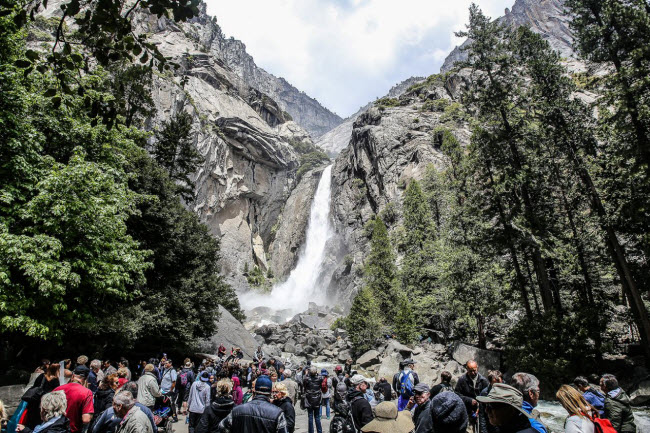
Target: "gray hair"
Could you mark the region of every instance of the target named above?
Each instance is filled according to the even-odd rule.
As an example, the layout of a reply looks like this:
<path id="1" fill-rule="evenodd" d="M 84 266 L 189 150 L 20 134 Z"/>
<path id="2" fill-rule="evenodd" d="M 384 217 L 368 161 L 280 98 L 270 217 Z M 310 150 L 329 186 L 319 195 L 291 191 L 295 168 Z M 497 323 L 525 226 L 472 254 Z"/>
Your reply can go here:
<path id="1" fill-rule="evenodd" d="M 539 387 L 540 381 L 533 375 L 528 373 L 520 372 L 514 374 L 511 379 L 510 385 L 517 389 L 523 394 L 525 398 L 529 391 L 539 392 Z"/>
<path id="2" fill-rule="evenodd" d="M 50 393 L 43 395 L 41 402 L 41 408 L 44 413 L 45 422 L 58 416 L 65 415 L 67 408 L 67 400 L 65 395 L 63 391 L 55 391 Z"/>
<path id="3" fill-rule="evenodd" d="M 292 371 L 290 369 L 286 369 L 285 368 L 284 373 L 285 378 L 290 378 L 292 374 Z"/>
<path id="4" fill-rule="evenodd" d="M 97 359 L 95 359 L 91 361 L 90 365 L 90 369 L 94 370 L 96 369 L 100 369 L 101 367 L 101 361 Z"/>
<path id="5" fill-rule="evenodd" d="M 309 368 L 309 374 L 313 376 L 317 375 L 318 371 L 317 367 L 313 366 Z"/>
<path id="6" fill-rule="evenodd" d="M 122 386 L 121 390 L 130 392 L 132 394 L 133 398 L 137 398 L 138 389 L 138 385 L 137 382 L 133 381 L 129 381 Z"/>
<path id="7" fill-rule="evenodd" d="M 113 402 L 115 404 L 121 406 L 125 408 L 130 409 L 135 405 L 135 399 L 130 391 L 121 391 L 114 395 Z"/>

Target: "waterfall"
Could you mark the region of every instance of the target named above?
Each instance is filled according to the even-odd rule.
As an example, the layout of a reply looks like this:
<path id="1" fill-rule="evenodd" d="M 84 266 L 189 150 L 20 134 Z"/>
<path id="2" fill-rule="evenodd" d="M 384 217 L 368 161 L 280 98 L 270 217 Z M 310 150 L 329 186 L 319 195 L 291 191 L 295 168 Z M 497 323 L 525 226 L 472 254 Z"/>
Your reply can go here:
<path id="1" fill-rule="evenodd" d="M 324 304 L 326 300 L 323 287 L 318 287 L 318 279 L 322 269 L 326 243 L 332 237 L 333 232 L 330 222 L 331 176 L 332 164 L 324 169 L 311 206 L 305 246 L 299 258 L 296 266 L 291 272 L 287 280 L 274 286 L 269 294 L 264 294 L 249 292 L 239 297 L 242 307 L 247 310 L 263 306 L 278 310 L 283 309 L 291 310 L 293 315 L 307 310 L 309 302 Z"/>

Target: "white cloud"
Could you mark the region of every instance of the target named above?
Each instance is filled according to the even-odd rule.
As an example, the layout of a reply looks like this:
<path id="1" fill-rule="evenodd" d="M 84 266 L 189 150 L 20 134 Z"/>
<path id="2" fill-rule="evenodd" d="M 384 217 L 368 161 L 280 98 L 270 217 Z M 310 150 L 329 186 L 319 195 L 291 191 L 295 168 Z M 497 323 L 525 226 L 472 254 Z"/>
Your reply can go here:
<path id="1" fill-rule="evenodd" d="M 459 41 L 452 33 L 461 29 L 467 19 L 470 0 L 444 1 L 440 0 L 207 0 L 209 14 L 216 17 L 225 34 L 242 40 L 258 65 L 274 75 L 282 77 L 332 110 L 345 117 L 375 98 L 382 96 L 397 82 L 415 75 L 425 76 L 438 72 L 445 57 Z M 510 7 L 515 0 L 475 0 L 486 14 L 495 17 L 502 15 L 505 7 Z"/>

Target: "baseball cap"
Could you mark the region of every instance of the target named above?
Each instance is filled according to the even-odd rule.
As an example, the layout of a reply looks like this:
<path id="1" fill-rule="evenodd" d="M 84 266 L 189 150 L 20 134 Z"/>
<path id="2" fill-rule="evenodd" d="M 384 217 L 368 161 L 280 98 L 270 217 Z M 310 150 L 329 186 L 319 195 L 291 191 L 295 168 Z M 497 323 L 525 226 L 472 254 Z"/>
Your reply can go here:
<path id="1" fill-rule="evenodd" d="M 414 387 L 414 391 L 418 393 L 429 393 L 430 391 L 430 389 L 427 384 L 423 383 L 420 383 Z"/>
<path id="2" fill-rule="evenodd" d="M 359 374 L 354 374 L 350 379 L 350 383 L 355 386 L 367 381 L 367 380 L 363 375 Z"/>
<path id="3" fill-rule="evenodd" d="M 324 367 L 321 371 L 321 375 L 326 376 L 330 375 L 329 374 L 328 372 Z"/>
<path id="4" fill-rule="evenodd" d="M 203 371 L 200 376 L 200 380 L 204 382 L 208 382 L 210 377 L 210 375 L 207 371 Z"/>
<path id="5" fill-rule="evenodd" d="M 269 376 L 265 375 L 261 375 L 256 379 L 255 386 L 255 392 L 261 394 L 270 394 L 273 386 L 272 382 Z"/>

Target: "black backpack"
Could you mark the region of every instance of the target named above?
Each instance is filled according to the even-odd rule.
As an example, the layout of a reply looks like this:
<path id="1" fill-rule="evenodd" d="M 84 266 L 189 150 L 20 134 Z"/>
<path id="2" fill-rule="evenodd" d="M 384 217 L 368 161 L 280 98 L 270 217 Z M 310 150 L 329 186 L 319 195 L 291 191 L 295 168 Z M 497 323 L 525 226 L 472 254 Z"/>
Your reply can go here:
<path id="1" fill-rule="evenodd" d="M 356 433 L 357 431 L 352 416 L 351 409 L 351 405 L 344 401 L 335 402 L 334 408 L 335 414 L 330 424 L 330 433 Z"/>

